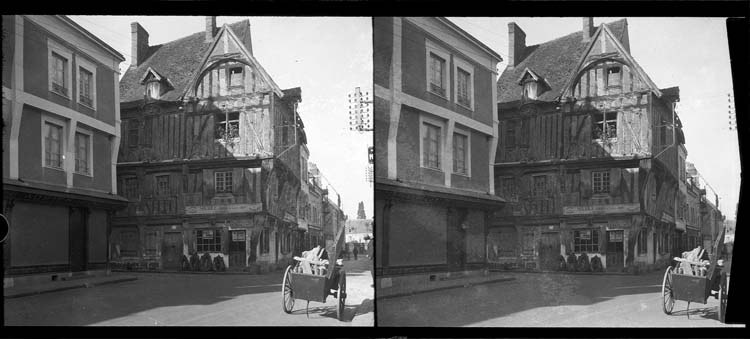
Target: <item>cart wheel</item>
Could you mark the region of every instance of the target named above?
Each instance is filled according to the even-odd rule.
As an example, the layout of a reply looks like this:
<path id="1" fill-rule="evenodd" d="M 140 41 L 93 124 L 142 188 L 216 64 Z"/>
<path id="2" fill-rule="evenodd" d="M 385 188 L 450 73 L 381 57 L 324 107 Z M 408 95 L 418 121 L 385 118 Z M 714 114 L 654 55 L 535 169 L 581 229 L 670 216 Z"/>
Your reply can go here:
<path id="1" fill-rule="evenodd" d="M 293 291 L 292 287 L 291 276 L 292 265 L 287 267 L 285 272 L 282 284 L 283 309 L 287 313 L 291 313 L 294 305 Z"/>
<path id="2" fill-rule="evenodd" d="M 719 310 L 718 315 L 720 322 L 725 323 L 725 315 L 727 303 L 728 295 L 728 285 L 726 276 L 722 274 L 721 281 L 718 298 L 719 300 Z"/>
<path id="3" fill-rule="evenodd" d="M 338 320 L 342 321 L 344 314 L 345 307 L 346 291 L 346 275 L 344 271 L 340 272 L 338 287 L 337 296 L 338 301 L 337 312 L 337 316 Z"/>
<path id="4" fill-rule="evenodd" d="M 666 271 L 663 279 L 662 292 L 663 306 L 663 310 L 665 314 L 671 314 L 673 309 L 674 303 L 674 297 L 672 288 L 672 266 L 669 266 Z"/>

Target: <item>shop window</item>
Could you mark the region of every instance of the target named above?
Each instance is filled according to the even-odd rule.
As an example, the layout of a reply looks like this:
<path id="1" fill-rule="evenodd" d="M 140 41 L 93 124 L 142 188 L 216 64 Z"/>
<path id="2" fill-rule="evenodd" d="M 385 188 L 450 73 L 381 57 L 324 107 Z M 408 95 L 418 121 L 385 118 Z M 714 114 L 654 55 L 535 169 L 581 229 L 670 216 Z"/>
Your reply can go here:
<path id="1" fill-rule="evenodd" d="M 574 230 L 573 234 L 574 242 L 574 252 L 579 253 L 594 253 L 599 252 L 599 231 L 595 229 L 589 229 L 585 230 Z"/>
<path id="2" fill-rule="evenodd" d="M 592 177 L 593 193 L 597 194 L 598 193 L 610 193 L 610 180 L 609 176 L 610 172 L 608 171 L 592 171 Z"/>
<path id="3" fill-rule="evenodd" d="M 224 171 L 220 172 L 215 172 L 215 189 L 216 193 L 232 193 L 233 181 L 232 175 L 233 171 Z"/>
<path id="4" fill-rule="evenodd" d="M 202 230 L 196 230 L 196 248 L 198 252 L 222 252 L 221 245 L 221 232 L 217 230 Z"/>
<path id="5" fill-rule="evenodd" d="M 639 254 L 643 254 L 647 253 L 648 236 L 647 232 L 647 228 L 642 228 L 638 236 L 638 252 Z"/>
<path id="6" fill-rule="evenodd" d="M 617 138 L 617 112 L 608 112 L 604 113 L 593 113 L 593 120 L 592 139 L 598 140 L 607 139 L 612 139 Z"/>
<path id="7" fill-rule="evenodd" d="M 145 254 L 148 255 L 156 255 L 157 253 L 157 249 L 158 235 L 156 231 L 147 231 L 145 237 Z"/>
<path id="8" fill-rule="evenodd" d="M 120 232 L 120 256 L 137 256 L 138 241 L 137 230 L 124 230 Z"/>
<path id="9" fill-rule="evenodd" d="M 522 241 L 523 246 L 522 249 L 522 254 L 525 255 L 533 255 L 535 254 L 535 250 L 536 244 L 534 235 L 533 231 L 527 231 L 523 234 Z"/>

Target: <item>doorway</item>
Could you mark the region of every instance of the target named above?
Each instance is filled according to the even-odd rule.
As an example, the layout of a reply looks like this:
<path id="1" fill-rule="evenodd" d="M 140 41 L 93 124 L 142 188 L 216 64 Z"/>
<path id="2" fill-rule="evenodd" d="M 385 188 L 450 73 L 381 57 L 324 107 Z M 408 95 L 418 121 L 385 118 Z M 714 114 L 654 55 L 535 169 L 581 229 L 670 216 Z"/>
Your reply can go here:
<path id="1" fill-rule="evenodd" d="M 69 254 L 70 270 L 73 272 L 85 271 L 87 258 L 86 254 L 87 250 L 87 241 L 86 236 L 87 232 L 86 217 L 86 210 L 83 208 L 77 208 L 73 207 L 70 209 L 69 226 Z"/>
<path id="2" fill-rule="evenodd" d="M 246 230 L 230 230 L 231 239 L 229 251 L 229 268 L 241 268 L 246 266 Z"/>
<path id="3" fill-rule="evenodd" d="M 607 231 L 606 263 L 606 270 L 612 272 L 620 272 L 624 266 L 624 230 L 618 230 L 616 231 Z"/>
<path id="4" fill-rule="evenodd" d="M 183 253 L 183 241 L 181 232 L 164 232 L 164 243 L 162 253 L 162 263 L 164 268 L 169 269 L 181 269 L 181 261 Z"/>
<path id="5" fill-rule="evenodd" d="M 546 233 L 542 233 L 540 243 L 540 268 L 543 270 L 556 270 L 558 269 L 560 253 L 560 238 L 558 232 L 550 232 Z"/>

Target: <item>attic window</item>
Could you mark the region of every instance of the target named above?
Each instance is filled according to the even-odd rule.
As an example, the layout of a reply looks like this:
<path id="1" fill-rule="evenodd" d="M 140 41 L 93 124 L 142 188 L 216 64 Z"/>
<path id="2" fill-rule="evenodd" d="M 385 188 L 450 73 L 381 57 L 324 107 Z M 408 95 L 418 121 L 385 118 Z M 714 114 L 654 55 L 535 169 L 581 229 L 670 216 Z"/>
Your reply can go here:
<path id="1" fill-rule="evenodd" d="M 523 92 L 524 97 L 531 99 L 537 99 L 538 91 L 538 83 L 535 81 L 528 81 L 524 83 L 524 94 Z"/>
<path id="2" fill-rule="evenodd" d="M 619 87 L 621 83 L 620 79 L 621 73 L 621 68 L 619 67 L 611 67 L 607 69 L 607 86 L 610 87 Z"/>
<path id="3" fill-rule="evenodd" d="M 230 83 L 229 85 L 233 87 L 236 86 L 242 86 L 243 84 L 243 68 L 241 67 L 234 67 L 229 70 L 230 78 Z"/>
<path id="4" fill-rule="evenodd" d="M 149 82 L 146 85 L 146 95 L 151 98 L 158 99 L 161 95 L 161 85 L 159 81 L 154 80 Z"/>

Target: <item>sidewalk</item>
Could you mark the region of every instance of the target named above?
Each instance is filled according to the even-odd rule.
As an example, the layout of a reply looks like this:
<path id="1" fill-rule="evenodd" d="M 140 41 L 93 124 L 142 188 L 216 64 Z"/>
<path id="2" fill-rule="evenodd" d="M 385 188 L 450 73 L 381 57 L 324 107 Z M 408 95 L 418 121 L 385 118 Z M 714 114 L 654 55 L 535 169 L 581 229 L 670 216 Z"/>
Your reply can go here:
<path id="1" fill-rule="evenodd" d="M 491 272 L 487 275 L 481 275 L 425 281 L 418 276 L 409 277 L 404 275 L 404 281 L 397 281 L 397 277 L 377 278 L 377 298 L 381 299 L 399 297 L 441 290 L 474 286 L 484 284 L 512 281 L 517 279 L 509 274 L 500 274 Z"/>
<path id="2" fill-rule="evenodd" d="M 86 288 L 103 285 L 138 280 L 135 276 L 115 274 L 104 276 L 96 276 L 86 277 L 69 280 L 52 281 L 43 283 L 30 284 L 23 286 L 16 286 L 8 288 L 4 288 L 4 298 L 8 299 L 66 290 L 78 288 Z"/>

